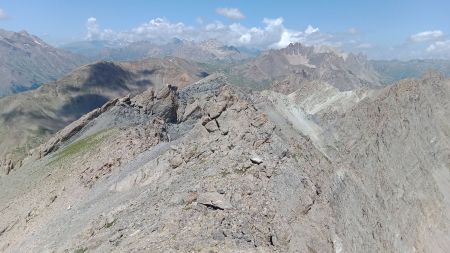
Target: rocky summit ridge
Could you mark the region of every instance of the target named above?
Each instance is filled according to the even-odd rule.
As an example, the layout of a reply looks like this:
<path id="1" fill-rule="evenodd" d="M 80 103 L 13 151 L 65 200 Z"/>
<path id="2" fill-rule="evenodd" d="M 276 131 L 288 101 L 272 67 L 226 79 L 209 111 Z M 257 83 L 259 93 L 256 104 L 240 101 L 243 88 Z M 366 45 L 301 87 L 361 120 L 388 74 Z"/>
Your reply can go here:
<path id="1" fill-rule="evenodd" d="M 446 252 L 450 247 L 449 234 L 450 144 L 450 80 L 430 72 L 420 80 L 408 79 L 380 89 L 365 87 L 345 91 L 323 80 L 304 82 L 293 91 L 279 90 L 275 87 L 259 92 L 231 85 L 225 75 L 214 74 L 188 85 L 153 87 L 139 94 L 113 99 L 61 130 L 24 160 L 21 168 L 10 171 L 9 176 L 0 178 L 0 251 L 9 252 L 423 252 Z"/>
<path id="2" fill-rule="evenodd" d="M 175 83 L 182 87 L 198 80 L 207 75 L 201 68 L 194 64 L 178 58 L 166 58 L 162 59 L 150 59 L 133 62 L 99 62 L 83 66 L 73 71 L 64 77 L 57 81 L 45 84 L 38 89 L 8 97 L 0 98 L 0 162 L 0 168 L 7 172 L 13 167 L 20 168 L 20 160 L 26 156 L 33 148 L 45 141 L 58 131 L 92 110 L 101 106 L 110 100 L 130 94 L 132 96 L 146 90 L 150 87 L 160 88 L 167 84 Z"/>

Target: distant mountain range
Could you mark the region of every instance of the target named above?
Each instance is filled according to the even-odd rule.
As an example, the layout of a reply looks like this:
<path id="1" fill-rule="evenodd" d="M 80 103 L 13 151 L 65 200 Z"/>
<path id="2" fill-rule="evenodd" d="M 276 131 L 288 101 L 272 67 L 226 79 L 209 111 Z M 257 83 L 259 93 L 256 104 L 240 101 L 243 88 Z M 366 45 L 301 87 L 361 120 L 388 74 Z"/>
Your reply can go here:
<path id="1" fill-rule="evenodd" d="M 203 64 L 210 72 L 221 71 L 229 74 L 230 80 L 238 84 L 244 82 L 254 88 L 270 85 L 276 82 L 280 89 L 293 90 L 304 81 L 317 80 L 326 81 L 341 90 L 346 90 L 361 86 L 372 87 L 383 85 L 409 77 L 418 78 L 431 68 L 446 75 L 450 75 L 450 60 L 421 60 L 401 61 L 367 60 L 366 56 L 343 53 L 329 47 L 307 47 L 300 44 L 292 44 L 286 48 L 278 50 L 259 51 L 225 45 L 216 40 L 197 42 L 175 39 L 168 43 L 160 45 L 147 41 L 136 42 L 126 45 L 103 41 L 84 41 L 67 44 L 58 49 L 47 44 L 36 36 L 23 32 L 11 32 L 0 29 L 0 97 L 37 88 L 42 84 L 58 79 L 78 66 L 89 62 L 102 61 L 129 61 L 140 60 L 152 57 L 157 58 L 172 56 Z"/>
<path id="2" fill-rule="evenodd" d="M 117 44 L 106 41 L 99 40 L 91 41 L 89 40 L 85 40 L 87 41 L 81 41 L 73 42 L 66 44 L 62 45 L 60 48 L 71 52 L 75 54 L 81 55 L 90 59 L 93 59 L 98 57 L 102 51 L 108 48 L 119 48 L 122 46 L 119 44 Z"/>
<path id="3" fill-rule="evenodd" d="M 371 64 L 378 73 L 382 76 L 385 83 L 388 83 L 406 78 L 419 78 L 429 70 L 433 70 L 441 73 L 447 76 L 450 76 L 450 60 L 434 59 L 430 59 L 420 60 L 416 59 L 416 60 L 403 61 L 395 60 L 374 60 L 370 61 Z"/>
<path id="4" fill-rule="evenodd" d="M 61 47 L 74 53 L 81 54 L 92 59 L 99 60 L 125 61 L 146 59 L 144 58 L 154 57 L 158 58 L 168 56 L 173 56 L 197 62 L 205 63 L 217 61 L 232 61 L 245 59 L 256 55 L 258 52 L 257 50 L 239 49 L 232 46 L 225 45 L 216 40 L 210 40 L 199 42 L 188 41 L 174 38 L 171 42 L 164 44 L 156 44 L 152 42 L 146 41 L 135 42 L 125 46 L 115 45 L 105 41 L 87 41 L 68 44 Z"/>
<path id="5" fill-rule="evenodd" d="M 52 47 L 36 36 L 31 35 L 24 31 L 20 32 L 12 32 L 0 29 L 0 97 L 12 94 L 37 87 L 43 83 L 58 79 L 80 65 L 87 62 L 86 58 L 63 50 Z"/>
<path id="6" fill-rule="evenodd" d="M 132 61 L 150 58 L 162 58 L 168 56 L 176 57 L 203 64 L 210 72 L 221 71 L 229 74 L 230 80 L 238 84 L 244 82 L 254 88 L 270 85 L 275 82 L 282 89 L 292 90 L 304 81 L 319 80 L 330 82 L 334 86 L 342 90 L 352 89 L 356 87 L 374 87 L 388 84 L 401 79 L 411 77 L 418 78 L 431 68 L 446 75 L 450 75 L 450 60 L 422 60 L 400 61 L 367 60 L 365 56 L 343 53 L 329 47 L 307 47 L 300 44 L 293 44 L 284 49 L 263 51 L 241 48 L 225 45 L 216 40 L 197 42 L 175 39 L 165 44 L 157 44 L 147 41 L 142 41 L 124 45 L 106 41 L 84 41 L 71 43 L 63 46 L 59 49 L 52 47 L 36 36 L 23 32 L 13 32 L 0 30 L 0 97 L 37 88 L 42 84 L 56 80 L 82 64 L 98 61 Z"/>
<path id="7" fill-rule="evenodd" d="M 139 60 L 151 57 L 159 58 L 167 56 L 173 56 L 201 63 L 214 64 L 209 66 L 215 70 L 229 71 L 230 67 L 226 62 L 247 61 L 261 64 L 263 73 L 255 74 L 257 79 L 265 79 L 266 83 L 272 80 L 278 66 L 274 65 L 274 69 L 263 69 L 264 62 L 277 61 L 275 54 L 278 50 L 261 51 L 256 49 L 240 48 L 226 45 L 216 40 L 197 42 L 175 39 L 165 44 L 157 44 L 147 41 L 140 41 L 125 45 L 101 40 L 73 42 L 62 46 L 62 49 L 81 55 L 94 61 L 102 60 L 121 61 L 128 61 Z M 290 65 L 302 65 L 308 67 L 298 55 L 302 55 L 312 61 L 320 61 L 324 64 L 320 67 L 327 69 L 326 62 L 333 64 L 337 63 L 336 59 L 325 59 L 326 55 L 330 56 L 334 54 L 343 60 L 337 60 L 351 71 L 337 78 L 344 83 L 347 75 L 360 71 L 357 75 L 362 74 L 369 80 L 360 80 L 370 83 L 377 82 L 386 84 L 406 78 L 419 78 L 429 70 L 435 70 L 446 75 L 450 75 L 450 61 L 439 59 L 419 59 L 406 61 L 392 60 L 369 60 L 363 55 L 348 54 L 331 47 L 321 46 L 312 48 L 301 46 L 300 51 L 292 46 L 281 50 L 289 56 L 287 60 Z M 340 84 L 349 88 L 354 84 Z M 331 73 L 321 73 L 324 77 Z"/>

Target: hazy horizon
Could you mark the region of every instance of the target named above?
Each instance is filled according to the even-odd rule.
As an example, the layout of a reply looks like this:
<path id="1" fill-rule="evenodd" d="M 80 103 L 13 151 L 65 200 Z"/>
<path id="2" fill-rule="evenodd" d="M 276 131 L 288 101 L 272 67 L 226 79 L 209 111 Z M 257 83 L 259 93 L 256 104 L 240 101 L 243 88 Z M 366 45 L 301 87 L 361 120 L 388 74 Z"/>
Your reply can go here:
<path id="1" fill-rule="evenodd" d="M 141 2 L 129 4 L 118 1 L 79 1 L 62 5 L 53 0 L 46 0 L 24 4 L 19 1 L 5 1 L 0 4 L 0 28 L 15 31 L 25 30 L 41 38 L 52 45 L 57 46 L 80 41 L 99 40 L 124 44 L 145 40 L 157 43 L 164 43 L 174 38 L 196 41 L 215 39 L 227 45 L 261 50 L 284 47 L 291 43 L 299 42 L 306 45 L 323 45 L 332 46 L 348 52 L 363 53 L 371 59 L 397 59 L 401 60 L 437 58 L 442 59 L 450 59 L 450 40 L 448 36 L 450 20 L 445 10 L 450 9 L 450 4 L 445 1 L 412 2 L 408 1 L 378 1 L 374 3 L 355 1 L 342 1 L 335 3 L 296 1 L 277 2 L 263 1 L 256 3 L 237 1 L 197 1 L 193 4 L 177 1 L 153 2 Z M 32 20 L 28 17 L 39 17 Z"/>

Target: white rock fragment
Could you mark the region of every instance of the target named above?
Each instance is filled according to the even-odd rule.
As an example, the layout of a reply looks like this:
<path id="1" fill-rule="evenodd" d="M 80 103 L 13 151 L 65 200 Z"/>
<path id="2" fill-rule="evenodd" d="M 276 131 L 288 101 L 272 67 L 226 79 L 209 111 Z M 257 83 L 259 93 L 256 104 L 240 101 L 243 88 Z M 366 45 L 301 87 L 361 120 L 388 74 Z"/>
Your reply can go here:
<path id="1" fill-rule="evenodd" d="M 253 157 L 250 159 L 252 163 L 256 164 L 260 164 L 264 161 L 259 157 Z"/>
<path id="2" fill-rule="evenodd" d="M 230 202 L 223 197 L 225 196 L 217 192 L 206 192 L 208 193 L 203 193 L 199 195 L 197 201 L 198 203 L 212 208 L 217 209 L 223 210 L 232 208 L 232 206 Z"/>

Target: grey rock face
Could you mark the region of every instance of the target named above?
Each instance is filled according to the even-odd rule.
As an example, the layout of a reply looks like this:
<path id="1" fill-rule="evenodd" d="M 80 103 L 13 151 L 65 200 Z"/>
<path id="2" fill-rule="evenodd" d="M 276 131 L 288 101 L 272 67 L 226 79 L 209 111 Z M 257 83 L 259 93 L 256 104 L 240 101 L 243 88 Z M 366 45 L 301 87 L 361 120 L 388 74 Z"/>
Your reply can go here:
<path id="1" fill-rule="evenodd" d="M 177 114 L 178 104 L 176 96 L 177 88 L 169 85 L 160 91 L 156 97 L 157 99 L 152 108 L 152 114 L 165 119 L 168 122 L 173 123 L 177 123 Z"/>
<path id="2" fill-rule="evenodd" d="M 0 161 L 0 172 L 3 174 L 8 175 L 14 168 L 14 164 L 12 160 L 10 159 L 5 159 L 2 161 Z"/>
<path id="3" fill-rule="evenodd" d="M 186 106 L 182 119 L 183 121 L 190 117 L 192 115 L 196 112 L 200 110 L 201 109 L 198 100 L 195 100 L 194 102 Z"/>

